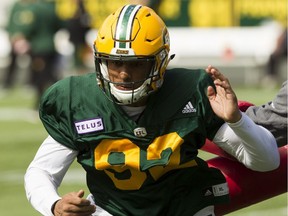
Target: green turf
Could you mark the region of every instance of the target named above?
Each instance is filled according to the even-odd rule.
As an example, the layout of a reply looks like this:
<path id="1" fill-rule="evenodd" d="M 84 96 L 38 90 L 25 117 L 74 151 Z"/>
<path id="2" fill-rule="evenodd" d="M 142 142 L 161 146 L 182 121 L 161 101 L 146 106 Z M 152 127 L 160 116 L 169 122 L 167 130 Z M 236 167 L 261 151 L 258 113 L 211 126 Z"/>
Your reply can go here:
<path id="1" fill-rule="evenodd" d="M 1 139 L 0 176 L 0 186 L 1 190 L 0 199 L 0 215 L 15 216 L 21 215 L 28 216 L 33 216 L 40 215 L 30 205 L 26 199 L 23 184 L 23 176 L 28 165 L 35 154 L 37 149 L 42 141 L 46 137 L 46 133 L 37 117 L 37 114 L 30 109 L 33 105 L 34 101 L 34 92 L 28 89 L 18 88 L 5 94 L 3 92 L 0 96 L 0 131 Z M 286 198 L 286 194 L 277 197 L 230 214 L 230 216 L 251 215 L 255 216 L 259 215 L 264 216 L 272 215 L 283 216 L 287 216 Z M 272 98 L 277 90 L 250 89 L 240 88 L 235 90 L 240 100 L 247 100 L 259 105 Z M 81 188 L 87 190 L 85 183 L 69 181 L 64 179 L 63 184 L 59 191 L 61 195 L 70 191 L 75 191 Z M 77 170 L 80 168 L 78 164 L 74 163 L 70 171 Z M 203 155 L 203 157 L 209 157 L 212 155 Z M 6 112 L 11 109 L 11 114 Z M 18 113 L 17 109 L 21 110 Z M 7 121 L 1 118 L 8 119 Z"/>

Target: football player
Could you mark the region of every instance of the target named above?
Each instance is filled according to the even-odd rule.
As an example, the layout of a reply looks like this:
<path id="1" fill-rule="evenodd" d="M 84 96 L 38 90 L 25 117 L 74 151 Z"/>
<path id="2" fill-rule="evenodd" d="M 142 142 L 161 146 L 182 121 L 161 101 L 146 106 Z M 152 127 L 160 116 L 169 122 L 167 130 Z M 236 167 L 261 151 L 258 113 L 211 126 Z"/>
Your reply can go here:
<path id="1" fill-rule="evenodd" d="M 250 169 L 262 172 L 276 169 L 279 164 L 279 155 L 276 143 L 272 134 L 262 127 L 257 125 L 238 109 L 237 99 L 228 80 L 216 68 L 209 66 L 204 70 L 193 70 L 180 68 L 166 69 L 173 56 L 169 56 L 170 46 L 168 30 L 159 16 L 149 7 L 138 5 L 125 5 L 109 16 L 99 30 L 94 44 L 96 73 L 69 77 L 58 82 L 46 91 L 40 105 L 40 117 L 49 135 L 43 142 L 25 175 L 25 188 L 28 199 L 34 208 L 44 215 L 148 215 L 152 216 L 160 215 L 203 216 L 214 215 L 214 205 L 226 203 L 229 199 L 229 192 L 225 178 L 220 170 L 208 167 L 206 162 L 197 156 L 198 151 L 204 144 L 207 137 Z M 57 191 L 68 168 L 76 158 L 86 172 L 86 177 L 90 195 L 85 199 L 83 190 L 66 194 L 61 197 Z"/>
<path id="2" fill-rule="evenodd" d="M 260 106 L 249 106 L 245 113 L 257 124 L 262 126 L 268 129 L 274 136 L 276 140 L 278 147 L 286 146 L 288 142 L 287 139 L 287 123 L 288 125 L 287 116 L 288 111 L 287 104 L 288 99 L 287 94 L 288 93 L 287 86 L 287 80 L 283 82 L 283 83 L 280 89 L 277 93 L 273 100 L 266 103 Z"/>

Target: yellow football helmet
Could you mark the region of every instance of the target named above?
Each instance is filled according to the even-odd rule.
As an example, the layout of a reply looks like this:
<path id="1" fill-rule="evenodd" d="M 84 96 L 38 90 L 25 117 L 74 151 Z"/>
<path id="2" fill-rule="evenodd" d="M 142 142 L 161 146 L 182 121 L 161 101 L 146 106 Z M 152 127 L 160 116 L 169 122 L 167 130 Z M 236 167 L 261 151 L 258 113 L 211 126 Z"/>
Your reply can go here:
<path id="1" fill-rule="evenodd" d="M 146 6 L 138 5 L 125 5 L 117 10 L 116 12 L 107 17 L 98 32 L 97 37 L 94 43 L 95 63 L 98 84 L 109 98 L 116 102 L 116 103 L 125 105 L 134 103 L 158 89 L 162 84 L 165 71 L 169 61 L 168 54 L 169 56 L 170 47 L 169 34 L 166 26 L 162 20 L 153 10 Z M 109 80 L 107 65 L 107 60 L 120 61 L 151 61 L 153 64 L 151 71 L 146 79 L 142 81 L 144 83 L 139 87 L 132 90 L 120 90 L 114 87 L 118 84 Z M 132 81 L 130 84 L 133 85 Z"/>

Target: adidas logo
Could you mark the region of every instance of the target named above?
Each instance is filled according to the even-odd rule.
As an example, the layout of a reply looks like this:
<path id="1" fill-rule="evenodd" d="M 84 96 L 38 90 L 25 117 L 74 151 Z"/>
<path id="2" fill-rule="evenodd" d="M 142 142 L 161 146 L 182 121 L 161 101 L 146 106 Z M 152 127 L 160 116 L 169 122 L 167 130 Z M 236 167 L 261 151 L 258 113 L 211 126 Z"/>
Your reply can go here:
<path id="1" fill-rule="evenodd" d="M 196 110 L 193 106 L 191 102 L 189 101 L 184 108 L 183 107 L 182 113 L 189 113 L 196 112 Z"/>
<path id="2" fill-rule="evenodd" d="M 208 188 L 204 195 L 205 196 L 211 196 L 213 194 Z"/>

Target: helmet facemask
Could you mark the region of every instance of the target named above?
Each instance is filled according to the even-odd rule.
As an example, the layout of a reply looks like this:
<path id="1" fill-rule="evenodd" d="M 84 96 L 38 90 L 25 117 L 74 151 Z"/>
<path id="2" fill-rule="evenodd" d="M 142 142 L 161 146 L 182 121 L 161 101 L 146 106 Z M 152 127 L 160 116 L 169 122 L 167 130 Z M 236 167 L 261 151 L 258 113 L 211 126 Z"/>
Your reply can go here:
<path id="1" fill-rule="evenodd" d="M 153 92 L 161 86 L 163 81 L 159 70 L 163 64 L 166 64 L 168 53 L 164 54 L 164 48 L 161 52 L 154 55 L 148 56 L 130 56 L 108 55 L 95 51 L 95 64 L 98 84 L 109 99 L 118 104 L 122 105 L 126 105 L 133 104 L 139 101 L 147 96 Z M 122 62 L 127 63 L 140 62 L 149 63 L 151 64 L 149 69 L 143 77 L 143 79 L 135 80 L 126 82 L 113 82 L 110 77 L 108 69 L 108 61 Z M 125 86 L 132 90 L 121 90 L 115 86 Z"/>

